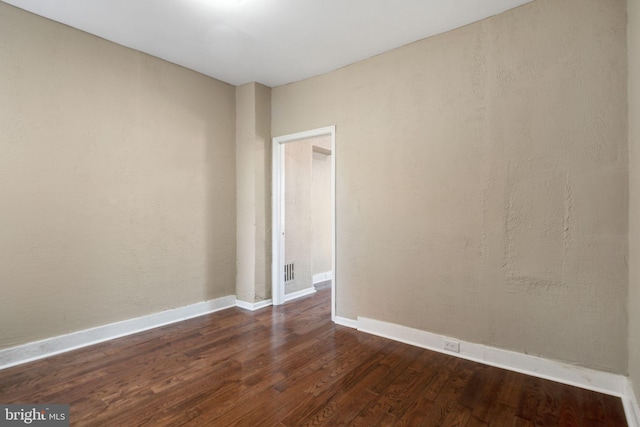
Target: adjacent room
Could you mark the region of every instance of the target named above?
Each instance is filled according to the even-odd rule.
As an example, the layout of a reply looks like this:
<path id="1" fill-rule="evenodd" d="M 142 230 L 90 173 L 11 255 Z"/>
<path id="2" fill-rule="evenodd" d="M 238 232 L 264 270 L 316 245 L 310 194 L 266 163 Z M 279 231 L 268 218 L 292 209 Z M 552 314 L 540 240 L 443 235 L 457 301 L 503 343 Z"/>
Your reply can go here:
<path id="1" fill-rule="evenodd" d="M 399 0 L 192 0 L 170 1 L 2 0 L 0 10 L 0 405 L 65 405 L 70 425 L 367 425 L 561 425 L 640 425 L 640 2 L 636 0 Z"/>

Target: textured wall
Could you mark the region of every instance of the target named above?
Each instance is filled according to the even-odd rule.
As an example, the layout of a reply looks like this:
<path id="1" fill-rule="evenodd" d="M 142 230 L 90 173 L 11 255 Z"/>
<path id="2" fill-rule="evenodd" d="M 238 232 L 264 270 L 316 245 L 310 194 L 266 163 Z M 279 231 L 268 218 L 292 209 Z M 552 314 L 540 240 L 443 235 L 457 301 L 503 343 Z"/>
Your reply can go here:
<path id="1" fill-rule="evenodd" d="M 311 202 L 312 216 L 312 274 L 319 274 L 331 271 L 332 238 L 331 209 L 331 155 L 314 152 L 312 159 L 312 198 Z M 323 148 L 331 149 L 331 137 L 325 136 L 326 143 Z"/>
<path id="2" fill-rule="evenodd" d="M 236 177 L 237 247 L 236 259 L 237 271 L 236 289 L 238 299 L 252 303 L 270 298 L 271 292 L 271 197 L 271 171 L 270 167 L 271 155 L 270 115 L 271 89 L 256 83 L 249 83 L 236 88 Z"/>
<path id="3" fill-rule="evenodd" d="M 629 113 L 629 156 L 630 176 L 629 180 L 630 190 L 629 233 L 629 362 L 629 373 L 635 389 L 636 396 L 640 396 L 640 2 L 636 0 L 629 0 L 627 4 L 628 10 L 628 49 L 629 71 L 628 75 Z"/>
<path id="4" fill-rule="evenodd" d="M 236 216 L 236 268 L 237 272 L 236 285 L 237 299 L 251 303 L 255 302 L 255 279 L 256 269 L 255 265 L 256 253 L 255 237 L 256 233 L 256 179 L 254 147 L 255 139 L 255 84 L 251 83 L 236 87 Z"/>
<path id="5" fill-rule="evenodd" d="M 279 135 L 337 124 L 337 315 L 349 318 L 365 316 L 477 342 L 620 373 L 627 371 L 627 116 L 625 3 L 617 0 L 539 0 L 506 13 L 387 53 L 325 75 L 273 89 L 272 133 Z"/>
<path id="6" fill-rule="evenodd" d="M 210 78 L 0 3 L 0 348 L 40 339 L 235 293 L 235 222 L 234 87 Z"/>
<path id="7" fill-rule="evenodd" d="M 293 281 L 285 283 L 285 293 L 287 294 L 312 287 L 312 202 L 312 143 L 309 139 L 284 144 L 284 164 L 285 210 L 284 214 L 285 222 L 285 264 L 294 263 L 295 276 Z"/>
<path id="8" fill-rule="evenodd" d="M 271 281 L 272 245 L 271 228 L 272 224 L 271 190 L 272 192 L 271 167 L 272 150 L 271 145 L 271 88 L 256 83 L 255 94 L 256 111 L 255 136 L 255 144 L 254 151 L 255 155 L 256 187 L 256 250 L 255 289 L 256 301 L 271 299 L 272 285 Z"/>

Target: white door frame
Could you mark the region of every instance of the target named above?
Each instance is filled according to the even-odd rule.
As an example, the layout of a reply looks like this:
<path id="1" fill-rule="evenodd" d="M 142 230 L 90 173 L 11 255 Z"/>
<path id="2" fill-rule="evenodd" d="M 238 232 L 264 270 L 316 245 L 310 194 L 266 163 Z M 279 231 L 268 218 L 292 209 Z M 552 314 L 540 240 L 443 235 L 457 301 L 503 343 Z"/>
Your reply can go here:
<path id="1" fill-rule="evenodd" d="M 280 305 L 285 303 L 284 271 L 284 228 L 285 220 L 284 215 L 285 191 L 284 156 L 284 144 L 318 136 L 331 135 L 331 212 L 332 234 L 332 255 L 331 259 L 332 271 L 331 304 L 331 317 L 335 322 L 335 309 L 336 301 L 335 297 L 336 283 L 336 228 L 335 224 L 336 212 L 335 192 L 336 184 L 335 125 L 272 138 L 272 295 L 273 305 Z"/>

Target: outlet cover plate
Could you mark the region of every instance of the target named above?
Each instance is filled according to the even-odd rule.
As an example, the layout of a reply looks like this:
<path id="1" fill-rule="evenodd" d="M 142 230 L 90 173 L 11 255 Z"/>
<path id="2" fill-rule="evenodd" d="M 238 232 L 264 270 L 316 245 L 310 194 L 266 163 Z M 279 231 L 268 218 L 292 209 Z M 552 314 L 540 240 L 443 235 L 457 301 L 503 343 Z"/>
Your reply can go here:
<path id="1" fill-rule="evenodd" d="M 460 343 L 457 341 L 445 339 L 443 348 L 448 351 L 459 353 L 460 351 Z"/>

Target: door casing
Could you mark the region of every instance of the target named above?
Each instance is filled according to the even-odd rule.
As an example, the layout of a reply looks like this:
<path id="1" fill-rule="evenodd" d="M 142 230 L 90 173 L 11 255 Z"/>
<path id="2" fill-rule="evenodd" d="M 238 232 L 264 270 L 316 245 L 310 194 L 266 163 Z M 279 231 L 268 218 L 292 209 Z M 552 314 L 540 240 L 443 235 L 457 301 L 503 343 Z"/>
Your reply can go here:
<path id="1" fill-rule="evenodd" d="M 335 125 L 272 138 L 272 295 L 273 305 L 285 304 L 284 270 L 284 239 L 285 227 L 284 206 L 285 200 L 284 145 L 290 143 L 314 137 L 331 135 L 331 200 L 332 246 L 331 264 L 332 268 L 331 305 L 331 318 L 335 322 L 336 290 L 337 285 L 336 256 L 336 151 Z"/>

